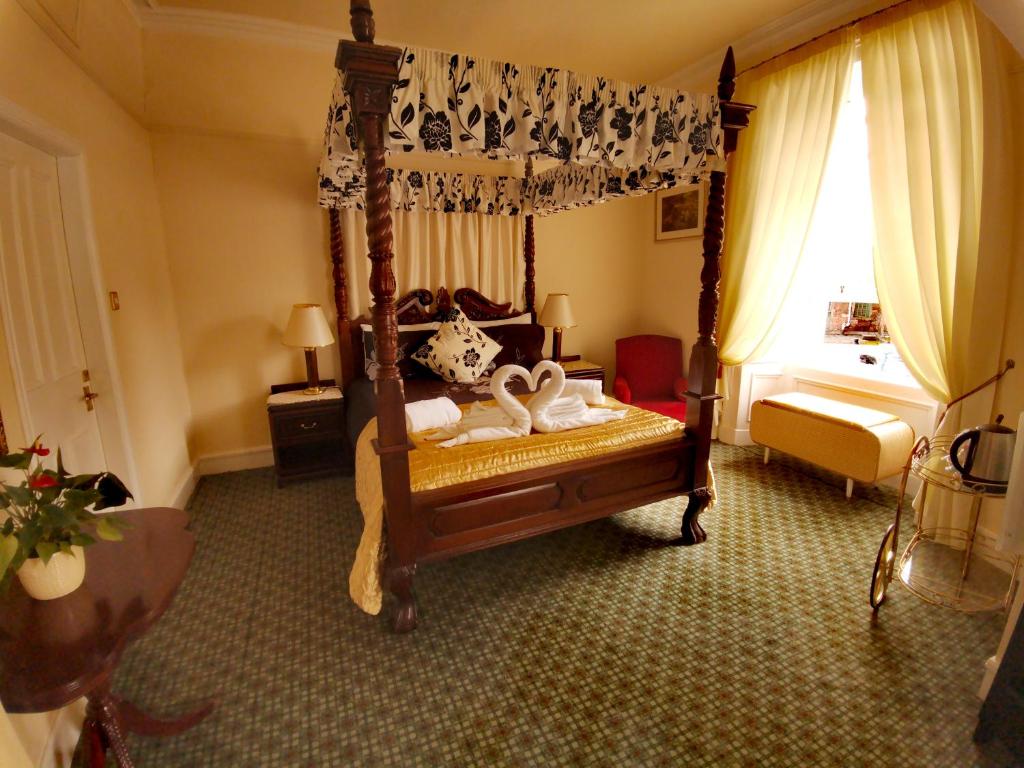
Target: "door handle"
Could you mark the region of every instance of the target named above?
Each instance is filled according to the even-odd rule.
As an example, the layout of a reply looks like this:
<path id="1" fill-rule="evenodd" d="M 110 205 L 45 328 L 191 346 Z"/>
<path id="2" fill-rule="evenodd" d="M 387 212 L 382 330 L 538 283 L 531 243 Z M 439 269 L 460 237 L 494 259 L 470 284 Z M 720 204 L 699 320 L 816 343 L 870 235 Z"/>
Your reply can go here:
<path id="1" fill-rule="evenodd" d="M 83 385 L 83 399 L 86 405 L 87 411 L 93 411 L 95 407 L 93 401 L 99 397 L 98 394 L 91 391 L 90 385 L 88 382 Z"/>

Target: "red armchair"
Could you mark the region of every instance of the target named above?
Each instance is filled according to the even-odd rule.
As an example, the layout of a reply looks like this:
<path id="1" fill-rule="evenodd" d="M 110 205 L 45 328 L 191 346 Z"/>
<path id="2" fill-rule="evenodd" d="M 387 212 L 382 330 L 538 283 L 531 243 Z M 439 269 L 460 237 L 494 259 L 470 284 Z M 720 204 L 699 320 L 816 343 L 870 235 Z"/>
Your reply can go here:
<path id="1" fill-rule="evenodd" d="M 682 341 L 678 338 L 656 335 L 639 335 L 616 340 L 616 374 L 613 387 L 614 396 L 622 402 L 663 414 L 685 422 L 687 381 L 682 374 Z"/>

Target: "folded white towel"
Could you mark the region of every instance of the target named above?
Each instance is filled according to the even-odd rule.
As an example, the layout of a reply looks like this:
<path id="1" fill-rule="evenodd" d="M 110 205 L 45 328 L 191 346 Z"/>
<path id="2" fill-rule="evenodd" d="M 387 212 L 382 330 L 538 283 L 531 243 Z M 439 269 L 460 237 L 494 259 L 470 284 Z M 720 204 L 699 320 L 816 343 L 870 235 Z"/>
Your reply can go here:
<path id="1" fill-rule="evenodd" d="M 567 383 L 564 370 L 558 365 L 550 361 L 543 361 L 534 368 L 533 377 L 535 382 L 547 370 L 552 377 L 528 403 L 533 428 L 538 432 L 549 433 L 596 425 L 623 418 L 626 412 L 606 409 L 589 408 L 579 393 L 567 398 L 561 396 Z"/>
<path id="2" fill-rule="evenodd" d="M 462 417 L 462 413 L 458 406 L 448 397 L 439 397 L 432 399 L 419 401 L 406 404 L 406 427 L 409 432 L 416 432 L 443 427 L 459 422 Z"/>
<path id="3" fill-rule="evenodd" d="M 442 431 L 451 438 L 439 443 L 440 447 L 447 448 L 474 442 L 482 442 L 526 436 L 530 433 L 531 419 L 529 410 L 507 391 L 505 384 L 510 377 L 517 375 L 532 384 L 531 373 L 524 368 L 514 365 L 505 365 L 495 371 L 491 379 L 491 392 L 499 406 L 487 408 L 476 404 L 459 424 L 448 430 Z"/>
<path id="4" fill-rule="evenodd" d="M 562 397 L 577 395 L 581 397 L 586 404 L 591 405 L 605 405 L 605 396 L 602 390 L 602 383 L 597 380 L 578 380 L 568 379 L 564 381 L 562 393 Z M 541 391 L 552 384 L 553 379 L 547 379 L 541 386 Z"/>

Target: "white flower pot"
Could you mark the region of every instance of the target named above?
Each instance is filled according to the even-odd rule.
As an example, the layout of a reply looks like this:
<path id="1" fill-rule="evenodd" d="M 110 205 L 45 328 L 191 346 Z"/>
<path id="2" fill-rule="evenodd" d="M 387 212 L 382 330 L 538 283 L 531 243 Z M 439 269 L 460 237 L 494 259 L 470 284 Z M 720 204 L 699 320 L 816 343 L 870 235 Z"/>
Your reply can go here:
<path id="1" fill-rule="evenodd" d="M 85 560 L 83 547 L 72 546 L 72 555 L 61 552 L 56 552 L 45 566 L 41 558 L 29 558 L 20 567 L 17 574 L 26 592 L 35 599 L 48 600 L 62 597 L 76 590 L 83 583 L 85 572 Z"/>

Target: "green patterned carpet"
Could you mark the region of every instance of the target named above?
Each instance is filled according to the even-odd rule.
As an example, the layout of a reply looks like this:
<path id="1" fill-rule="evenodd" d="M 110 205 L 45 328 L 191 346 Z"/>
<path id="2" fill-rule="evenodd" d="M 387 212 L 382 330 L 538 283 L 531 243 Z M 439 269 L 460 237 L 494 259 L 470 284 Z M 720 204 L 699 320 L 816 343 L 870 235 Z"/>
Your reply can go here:
<path id="1" fill-rule="evenodd" d="M 695 548 L 665 546 L 679 532 L 680 502 L 664 502 L 547 536 L 421 568 L 417 581 L 422 624 L 411 636 L 392 636 L 384 618 L 363 615 L 347 598 L 347 572 L 362 525 L 349 478 L 334 478 L 277 490 L 270 469 L 204 478 L 191 504 L 199 550 L 174 606 L 148 636 L 130 648 L 116 678 L 116 690 L 159 713 L 171 714 L 208 697 L 219 696 L 220 706 L 209 720 L 179 737 L 132 740 L 140 766 L 577 766 L 791 765 L 896 766 L 1000 765 L 998 757 L 979 755 L 971 739 L 984 660 L 993 653 L 1003 624 L 1000 616 L 968 616 L 926 604 L 896 586 L 873 628 L 866 595 L 876 547 L 893 514 L 893 495 L 878 490 L 847 503 L 837 479 L 783 459 L 764 467 L 754 450 L 716 445 L 714 456 L 721 501 L 703 520 L 710 541 Z"/>

